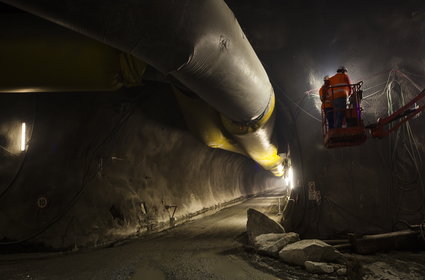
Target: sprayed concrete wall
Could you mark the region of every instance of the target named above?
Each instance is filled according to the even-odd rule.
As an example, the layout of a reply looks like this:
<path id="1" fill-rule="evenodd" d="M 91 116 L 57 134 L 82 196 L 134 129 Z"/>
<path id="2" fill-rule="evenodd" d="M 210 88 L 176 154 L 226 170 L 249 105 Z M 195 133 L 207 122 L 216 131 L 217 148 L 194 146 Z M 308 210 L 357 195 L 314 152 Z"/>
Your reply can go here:
<path id="1" fill-rule="evenodd" d="M 301 148 L 301 156 L 296 169 L 300 179 L 297 191 L 297 205 L 291 214 L 294 228 L 303 233 L 307 237 L 317 237 L 326 238 L 345 237 L 347 232 L 363 234 L 388 232 L 406 227 L 405 223 L 414 224 L 422 223 L 424 216 L 424 188 L 425 166 L 423 160 L 425 153 L 424 145 L 425 141 L 423 115 L 400 128 L 398 132 L 386 139 L 370 139 L 361 146 L 325 150 L 321 141 L 323 135 L 319 123 L 315 129 L 306 130 L 302 127 L 311 126 L 311 117 L 300 116 L 297 122 L 297 140 Z M 379 117 L 384 115 L 383 112 L 368 112 L 364 116 L 367 121 L 375 120 Z M 387 96 L 383 94 L 373 102 L 379 106 L 386 109 Z M 404 96 L 407 100 L 419 92 L 415 90 L 410 92 L 405 91 Z M 393 101 L 401 100 L 393 90 Z M 314 187 L 315 194 L 310 191 L 312 183 Z"/>
<path id="2" fill-rule="evenodd" d="M 1 95 L 1 150 L 0 225 L 0 239 L 3 244 L 21 242 L 55 248 L 75 248 L 99 246 L 130 236 L 170 226 L 170 216 L 177 205 L 175 217 L 178 222 L 209 208 L 220 207 L 227 202 L 274 187 L 280 183 L 248 159 L 239 155 L 206 147 L 186 131 L 178 108 L 168 86 L 154 84 L 135 90 L 112 93 L 27 94 Z M 27 152 L 20 152 L 21 122 L 27 123 Z"/>

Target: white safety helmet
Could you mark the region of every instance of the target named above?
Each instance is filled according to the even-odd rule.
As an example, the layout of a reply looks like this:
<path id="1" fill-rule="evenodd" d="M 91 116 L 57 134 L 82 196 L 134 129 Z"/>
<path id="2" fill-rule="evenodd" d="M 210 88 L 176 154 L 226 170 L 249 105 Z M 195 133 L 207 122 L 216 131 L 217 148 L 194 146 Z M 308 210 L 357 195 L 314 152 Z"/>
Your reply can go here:
<path id="1" fill-rule="evenodd" d="M 344 73 L 348 72 L 348 71 L 345 66 L 342 66 L 337 69 L 337 73 Z"/>

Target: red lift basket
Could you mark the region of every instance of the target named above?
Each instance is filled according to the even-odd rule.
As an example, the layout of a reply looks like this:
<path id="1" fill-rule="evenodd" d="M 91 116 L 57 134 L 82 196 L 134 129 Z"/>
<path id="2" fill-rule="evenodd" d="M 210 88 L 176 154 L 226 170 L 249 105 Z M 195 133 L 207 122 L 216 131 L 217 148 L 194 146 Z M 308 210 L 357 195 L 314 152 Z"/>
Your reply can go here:
<path id="1" fill-rule="evenodd" d="M 326 113 L 329 114 L 333 114 L 334 124 L 339 114 L 344 116 L 341 128 L 333 128 L 329 129 L 329 126 L 325 111 L 322 108 L 322 126 L 324 142 L 324 146 L 327 148 L 331 148 L 353 146 L 361 145 L 366 141 L 367 137 L 366 130 L 361 116 L 362 110 L 360 104 L 362 97 L 362 90 L 360 89 L 363 82 L 358 82 L 360 83 L 348 85 L 351 87 L 351 94 L 348 99 L 349 101 L 345 109 L 339 110 L 331 110 Z M 332 97 L 333 95 L 333 87 L 330 87 L 332 91 Z"/>

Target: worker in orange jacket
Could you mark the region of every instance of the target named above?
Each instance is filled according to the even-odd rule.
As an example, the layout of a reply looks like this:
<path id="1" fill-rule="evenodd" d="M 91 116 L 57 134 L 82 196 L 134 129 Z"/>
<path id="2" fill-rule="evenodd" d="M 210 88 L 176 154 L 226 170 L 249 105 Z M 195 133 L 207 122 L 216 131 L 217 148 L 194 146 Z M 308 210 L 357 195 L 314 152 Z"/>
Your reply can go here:
<path id="1" fill-rule="evenodd" d="M 324 83 L 320 89 L 319 92 L 320 99 L 322 102 L 322 109 L 324 112 L 327 120 L 328 126 L 329 130 L 330 129 L 334 128 L 334 119 L 333 106 L 333 102 L 330 87 L 329 89 L 330 83 L 329 76 L 325 76 L 324 79 Z"/>
<path id="2" fill-rule="evenodd" d="M 350 86 L 351 82 L 347 74 L 347 69 L 343 66 L 337 69 L 337 74 L 329 78 L 331 89 L 331 95 L 333 100 L 333 104 L 335 119 L 335 128 L 341 128 L 345 114 L 347 102 L 347 98 L 351 93 L 351 88 Z"/>

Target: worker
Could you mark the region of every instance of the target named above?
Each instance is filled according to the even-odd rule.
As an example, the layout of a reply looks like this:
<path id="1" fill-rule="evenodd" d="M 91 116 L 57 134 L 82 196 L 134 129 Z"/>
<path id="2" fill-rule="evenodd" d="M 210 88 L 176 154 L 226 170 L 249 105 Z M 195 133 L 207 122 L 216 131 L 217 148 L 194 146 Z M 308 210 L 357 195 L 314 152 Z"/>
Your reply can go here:
<path id="1" fill-rule="evenodd" d="M 320 101 L 321 99 L 322 105 L 322 110 L 324 113 L 326 117 L 329 129 L 333 129 L 334 127 L 334 121 L 333 104 L 332 95 L 331 97 L 329 85 L 330 86 L 329 76 L 325 76 L 324 78 L 324 82 L 322 86 L 319 91 Z"/>
<path id="2" fill-rule="evenodd" d="M 351 93 L 351 88 L 350 84 L 351 84 L 350 80 L 347 74 L 347 70 L 343 65 L 337 69 L 337 73 L 333 76 L 329 78 L 331 89 L 331 94 L 333 102 L 333 106 L 335 115 L 335 128 L 341 128 L 344 119 L 346 108 L 347 102 L 347 98 Z"/>

